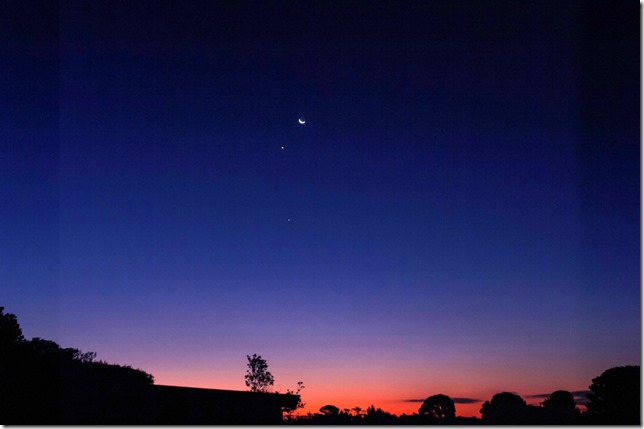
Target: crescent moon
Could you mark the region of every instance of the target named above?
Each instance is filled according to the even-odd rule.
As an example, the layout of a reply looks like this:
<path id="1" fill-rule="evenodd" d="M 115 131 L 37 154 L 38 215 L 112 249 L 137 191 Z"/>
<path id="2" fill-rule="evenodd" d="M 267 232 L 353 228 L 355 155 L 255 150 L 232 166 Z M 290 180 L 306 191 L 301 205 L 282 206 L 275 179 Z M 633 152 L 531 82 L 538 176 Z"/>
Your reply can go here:
<path id="1" fill-rule="evenodd" d="M 306 121 L 304 119 L 300 118 L 299 117 L 298 122 L 301 124 L 305 124 Z"/>

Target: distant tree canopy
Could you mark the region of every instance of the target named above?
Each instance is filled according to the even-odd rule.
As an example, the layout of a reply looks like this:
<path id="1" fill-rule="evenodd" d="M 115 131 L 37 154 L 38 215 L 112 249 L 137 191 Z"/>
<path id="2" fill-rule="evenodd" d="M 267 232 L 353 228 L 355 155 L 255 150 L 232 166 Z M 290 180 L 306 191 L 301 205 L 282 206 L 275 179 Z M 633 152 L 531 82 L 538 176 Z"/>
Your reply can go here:
<path id="1" fill-rule="evenodd" d="M 365 424 L 378 425 L 385 425 L 392 424 L 396 423 L 396 416 L 379 408 L 375 408 L 372 404 L 371 406 L 367 407 L 366 411 L 363 417 L 363 421 Z"/>
<path id="2" fill-rule="evenodd" d="M 592 392 L 587 395 L 589 400 L 587 407 L 589 415 L 599 424 L 619 424 L 640 425 L 640 366 L 623 366 L 609 369 L 603 372 L 600 376 L 593 379 L 589 388 Z"/>
<path id="3" fill-rule="evenodd" d="M 525 401 L 520 396 L 510 392 L 504 392 L 493 395 L 491 402 L 486 401 L 481 408 L 481 415 L 484 423 L 495 424 L 519 424 L 524 423 L 526 413 L 527 405 Z"/>
<path id="4" fill-rule="evenodd" d="M 550 394 L 546 400 L 542 403 L 542 407 L 541 417 L 543 424 L 552 424 L 565 425 L 578 423 L 579 414 L 572 393 L 564 390 L 559 390 Z"/>
<path id="5" fill-rule="evenodd" d="M 455 405 L 453 401 L 448 395 L 438 394 L 429 397 L 424 401 L 419 410 L 419 414 L 435 420 L 450 420 L 454 419 L 456 414 Z"/>
<path id="6" fill-rule="evenodd" d="M 543 402 L 543 408 L 550 409 L 565 412 L 574 412 L 576 407 L 574 399 L 572 394 L 568 391 L 563 390 L 559 390 L 550 394 L 548 398 Z"/>
<path id="7" fill-rule="evenodd" d="M 319 411 L 322 415 L 329 416 L 335 416 L 339 414 L 341 410 L 337 407 L 333 405 L 325 405 L 319 409 Z"/>
<path id="8" fill-rule="evenodd" d="M 266 360 L 254 353 L 252 357 L 247 355 L 248 364 L 247 365 L 248 368 L 245 377 L 245 383 L 247 387 L 249 387 L 251 392 L 269 392 L 274 383 L 274 377 L 268 370 L 268 366 Z"/>

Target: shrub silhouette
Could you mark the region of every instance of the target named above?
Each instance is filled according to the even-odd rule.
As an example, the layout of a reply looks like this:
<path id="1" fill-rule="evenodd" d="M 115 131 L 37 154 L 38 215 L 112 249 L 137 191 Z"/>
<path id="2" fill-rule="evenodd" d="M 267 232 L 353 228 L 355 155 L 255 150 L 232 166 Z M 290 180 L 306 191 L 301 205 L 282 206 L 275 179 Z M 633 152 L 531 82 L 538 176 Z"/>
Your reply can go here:
<path id="1" fill-rule="evenodd" d="M 325 405 L 319 409 L 319 414 L 312 415 L 308 420 L 309 423 L 324 425 L 345 425 L 355 423 L 352 419 L 352 417 L 349 413 L 349 410 L 342 411 L 337 407 L 333 405 Z"/>
<path id="2" fill-rule="evenodd" d="M 365 424 L 378 425 L 382 425 L 395 424 L 397 419 L 396 416 L 383 410 L 379 408 L 376 408 L 372 405 L 367 408 L 366 412 L 363 417 L 363 421 Z"/>
<path id="3" fill-rule="evenodd" d="M 285 394 L 290 395 L 297 395 L 297 401 L 294 406 L 283 406 L 281 410 L 287 414 L 284 417 L 285 420 L 293 420 L 294 417 L 293 412 L 298 409 L 302 408 L 306 405 L 302 401 L 301 396 L 301 392 L 305 387 L 303 381 L 298 381 L 297 384 L 298 387 L 297 390 L 293 391 L 289 389 L 286 390 Z"/>

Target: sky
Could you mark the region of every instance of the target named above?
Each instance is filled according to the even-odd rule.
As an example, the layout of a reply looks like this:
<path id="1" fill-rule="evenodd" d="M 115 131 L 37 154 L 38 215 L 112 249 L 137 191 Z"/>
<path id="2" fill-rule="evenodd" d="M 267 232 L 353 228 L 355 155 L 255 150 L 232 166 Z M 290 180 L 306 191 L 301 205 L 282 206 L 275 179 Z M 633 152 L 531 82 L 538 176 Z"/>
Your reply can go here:
<path id="1" fill-rule="evenodd" d="M 482 402 L 503 391 L 516 392 L 532 404 L 554 390 L 584 391 L 605 369 L 641 361 L 640 264 L 639 4 L 635 1 L 602 2 L 342 1 L 3 2 L 1 7 L 0 122 L 0 305 L 17 316 L 26 338 L 39 337 L 98 354 L 99 359 L 141 368 L 154 375 L 156 384 L 243 390 L 247 354 L 265 357 L 280 392 L 304 382 L 305 413 L 330 403 L 341 408 L 376 406 L 395 413 L 416 413 L 421 400 L 439 392 L 457 399 L 457 415 L 478 416 Z"/>

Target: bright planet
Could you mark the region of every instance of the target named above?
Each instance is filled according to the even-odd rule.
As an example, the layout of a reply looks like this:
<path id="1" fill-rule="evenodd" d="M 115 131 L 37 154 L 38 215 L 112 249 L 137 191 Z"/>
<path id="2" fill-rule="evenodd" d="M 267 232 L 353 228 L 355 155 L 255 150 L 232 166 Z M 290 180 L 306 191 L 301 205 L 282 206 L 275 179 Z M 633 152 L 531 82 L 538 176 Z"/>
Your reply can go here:
<path id="1" fill-rule="evenodd" d="M 11 112 L 0 120 L 0 310 L 0 421 L 53 424 L 141 422 L 159 411 L 167 423 L 217 424 L 226 412 L 244 418 L 276 408 L 265 421 L 288 417 L 288 424 L 394 424 L 452 423 L 495 426 L 507 416 L 597 424 L 624 424 L 585 412 L 589 387 L 605 371 L 642 365 L 640 69 L 640 11 L 635 2 L 498 0 L 499 8 L 475 1 L 354 2 L 333 0 L 302 8 L 287 0 L 275 0 L 265 7 L 249 0 L 223 2 L 130 2 L 118 8 L 100 1 L 34 8 L 27 2 L 1 0 L 0 54 L 0 112 Z M 284 410 L 276 394 L 255 393 L 246 382 L 264 379 L 275 383 L 258 389 L 301 392 L 302 409 Z M 255 354 L 266 359 L 271 376 L 245 373 Z M 640 375 L 635 380 L 637 411 L 629 424 L 641 424 Z M 99 361 L 133 368 L 92 367 L 90 350 Z M 625 381 L 614 391 L 632 397 Z M 620 416 L 630 402 L 618 398 Z"/>

